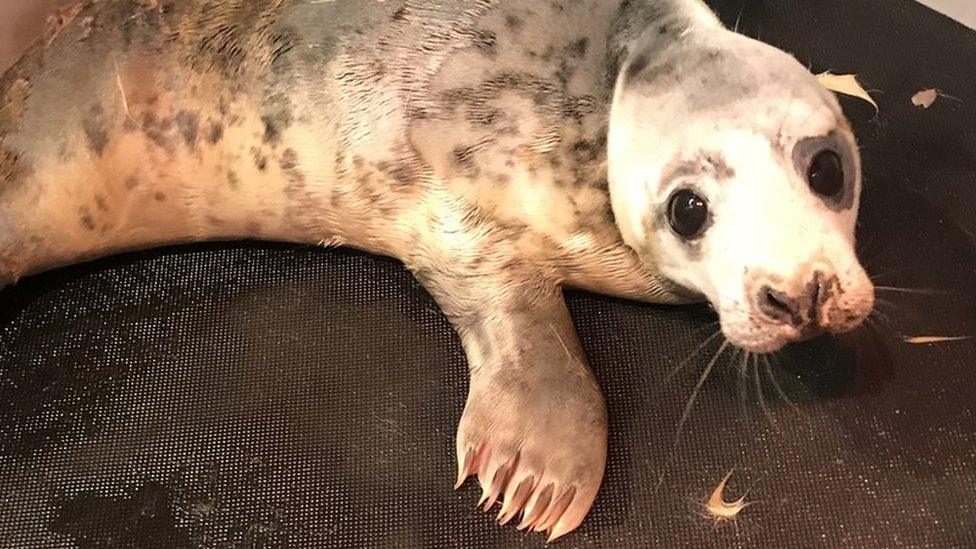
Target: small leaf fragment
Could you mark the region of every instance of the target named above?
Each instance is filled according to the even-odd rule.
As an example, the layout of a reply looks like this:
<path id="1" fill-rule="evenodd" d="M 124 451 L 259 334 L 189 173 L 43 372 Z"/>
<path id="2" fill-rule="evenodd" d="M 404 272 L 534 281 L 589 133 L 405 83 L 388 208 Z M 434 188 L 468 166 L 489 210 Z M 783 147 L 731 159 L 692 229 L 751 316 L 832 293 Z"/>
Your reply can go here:
<path id="1" fill-rule="evenodd" d="M 731 470 L 719 483 L 713 491 L 704 506 L 707 511 L 712 518 L 719 521 L 724 520 L 731 520 L 737 517 L 740 512 L 751 503 L 745 501 L 745 495 L 733 502 L 726 502 L 724 499 L 724 490 L 727 482 L 732 474 Z"/>
<path id="2" fill-rule="evenodd" d="M 817 75 L 817 79 L 823 87 L 834 92 L 859 98 L 869 103 L 879 112 L 879 108 L 877 104 L 871 96 L 860 84 L 854 74 L 836 75 L 828 72 Z"/>
<path id="3" fill-rule="evenodd" d="M 911 99 L 912 103 L 916 106 L 925 109 L 929 109 L 939 96 L 938 90 L 932 89 L 928 89 L 917 92 Z"/>
<path id="4" fill-rule="evenodd" d="M 962 341 L 971 339 L 971 336 L 935 336 L 931 335 L 929 336 L 922 336 L 906 337 L 904 342 L 915 345 L 924 345 L 953 342 Z"/>

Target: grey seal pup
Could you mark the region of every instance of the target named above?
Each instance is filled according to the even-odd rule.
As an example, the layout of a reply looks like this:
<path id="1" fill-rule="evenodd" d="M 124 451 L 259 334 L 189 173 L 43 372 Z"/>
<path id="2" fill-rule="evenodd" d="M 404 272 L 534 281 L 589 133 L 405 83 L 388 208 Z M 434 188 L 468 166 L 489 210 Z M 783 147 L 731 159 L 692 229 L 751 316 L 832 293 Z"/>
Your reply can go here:
<path id="1" fill-rule="evenodd" d="M 836 99 L 787 53 L 725 29 L 701 0 L 87 0 L 78 4 L 0 80 L 0 285 L 41 270 L 131 249 L 203 240 L 252 239 L 348 246 L 401 259 L 431 293 L 459 332 L 470 367 L 470 392 L 457 434 L 458 482 L 477 474 L 486 510 L 500 500 L 499 520 L 559 537 L 578 527 L 593 504 L 605 469 L 608 422 L 603 397 L 589 368 L 561 294 L 563 286 L 656 303 L 710 302 L 730 344 L 761 354 L 821 332 L 843 332 L 858 326 L 873 309 L 874 290 L 852 246 L 861 182 L 857 143 Z"/>

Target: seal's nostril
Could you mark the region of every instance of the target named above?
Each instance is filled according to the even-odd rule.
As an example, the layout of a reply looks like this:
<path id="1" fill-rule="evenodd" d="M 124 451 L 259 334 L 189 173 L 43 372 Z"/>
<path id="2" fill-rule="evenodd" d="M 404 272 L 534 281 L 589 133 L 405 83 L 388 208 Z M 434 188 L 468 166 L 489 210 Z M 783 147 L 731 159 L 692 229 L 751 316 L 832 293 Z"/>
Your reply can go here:
<path id="1" fill-rule="evenodd" d="M 816 324 L 819 320 L 819 316 L 820 310 L 827 296 L 826 294 L 827 290 L 824 276 L 818 270 L 814 276 L 808 287 L 810 292 L 810 303 L 808 313 L 808 318 Z"/>
<path id="2" fill-rule="evenodd" d="M 809 320 L 815 324 L 820 324 L 820 317 L 823 307 L 833 294 L 835 290 L 836 281 L 836 277 L 827 277 L 818 271 L 808 287 L 810 294 L 810 304 L 808 314 Z"/>
<path id="3" fill-rule="evenodd" d="M 790 324 L 796 324 L 798 320 L 798 313 L 797 309 L 793 304 L 794 300 L 790 299 L 787 294 L 767 286 L 764 286 L 760 291 L 758 298 L 759 309 L 768 317 L 779 322 Z"/>
<path id="4" fill-rule="evenodd" d="M 776 294 L 767 289 L 765 297 L 768 304 L 773 307 L 785 313 L 790 314 L 794 311 L 782 300 L 778 298 Z"/>

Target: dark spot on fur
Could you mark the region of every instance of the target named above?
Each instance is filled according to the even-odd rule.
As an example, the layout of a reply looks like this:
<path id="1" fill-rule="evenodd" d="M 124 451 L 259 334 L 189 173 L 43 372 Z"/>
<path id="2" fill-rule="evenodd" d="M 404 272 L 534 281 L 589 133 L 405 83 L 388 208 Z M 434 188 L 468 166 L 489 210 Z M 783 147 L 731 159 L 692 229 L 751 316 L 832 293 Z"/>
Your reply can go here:
<path id="1" fill-rule="evenodd" d="M 108 206 L 107 201 L 105 196 L 99 195 L 95 195 L 95 201 L 97 209 L 103 212 L 108 212 Z"/>
<path id="2" fill-rule="evenodd" d="M 283 153 L 279 161 L 281 167 L 285 177 L 285 182 L 284 191 L 286 195 L 291 201 L 295 202 L 307 200 L 307 196 L 304 191 L 306 186 L 306 179 L 304 174 L 299 168 L 299 160 L 294 149 L 288 148 Z"/>
<path id="3" fill-rule="evenodd" d="M 175 117 L 175 121 L 185 144 L 188 148 L 193 149 L 197 142 L 199 127 L 199 118 L 197 113 L 185 110 L 180 110 Z"/>
<path id="4" fill-rule="evenodd" d="M 507 14 L 505 18 L 505 24 L 508 29 L 516 33 L 520 31 L 524 25 L 523 19 L 511 14 Z"/>
<path id="5" fill-rule="evenodd" d="M 143 114 L 142 126 L 142 130 L 146 137 L 154 144 L 170 153 L 173 153 L 173 146 L 168 133 L 172 125 L 172 121 L 168 119 L 159 120 L 154 112 L 150 111 Z"/>
<path id="6" fill-rule="evenodd" d="M 402 21 L 406 19 L 407 11 L 406 5 L 396 10 L 392 15 L 391 19 L 394 21 Z"/>
<path id="7" fill-rule="evenodd" d="M 635 78 L 648 66 L 650 59 L 648 55 L 644 54 L 639 54 L 633 58 L 627 66 L 625 73 L 625 80 L 629 81 Z"/>
<path id="8" fill-rule="evenodd" d="M 261 118 L 264 125 L 264 142 L 273 143 L 277 142 L 280 136 L 278 128 L 275 121 L 272 117 L 266 115 Z"/>
<path id="9" fill-rule="evenodd" d="M 567 48 L 569 55 L 576 58 L 582 58 L 587 53 L 589 45 L 589 41 L 587 37 L 583 37 L 570 44 Z"/>
<path id="10" fill-rule="evenodd" d="M 108 131 L 105 124 L 102 107 L 96 105 L 91 109 L 89 113 L 82 122 L 83 128 L 89 149 L 97 156 L 101 156 L 108 142 Z"/>
<path id="11" fill-rule="evenodd" d="M 297 167 L 298 163 L 297 153 L 291 148 L 289 148 L 284 151 L 280 160 L 279 159 L 279 164 L 282 170 L 286 171 L 293 170 Z"/>
<path id="12" fill-rule="evenodd" d="M 228 184 L 231 188 L 236 190 L 239 185 L 239 178 L 236 172 L 232 170 L 227 172 L 227 180 Z"/>
<path id="13" fill-rule="evenodd" d="M 569 81 L 576 69 L 565 59 L 560 62 L 560 66 L 555 73 L 555 76 L 561 87 L 564 89 L 568 86 Z"/>
<path id="14" fill-rule="evenodd" d="M 452 156 L 454 165 L 463 173 L 467 175 L 476 175 L 477 169 L 474 158 L 475 152 L 476 152 L 474 147 L 464 147 L 460 146 L 453 149 Z"/>
<path id="15" fill-rule="evenodd" d="M 477 30 L 472 32 L 472 45 L 487 56 L 492 57 L 497 53 L 496 48 L 497 42 L 497 38 L 494 32 L 483 30 Z"/>
<path id="16" fill-rule="evenodd" d="M 272 144 L 277 144 L 281 137 L 282 132 L 290 126 L 292 122 L 291 115 L 284 110 L 273 115 L 266 114 L 261 117 L 262 122 L 264 126 L 264 133 L 263 138 L 264 142 Z"/>
<path id="17" fill-rule="evenodd" d="M 390 173 L 391 177 L 400 184 L 404 185 L 413 183 L 417 177 L 412 166 L 405 162 L 400 162 Z"/>
<path id="18" fill-rule="evenodd" d="M 217 144 L 223 137 L 224 131 L 224 127 L 220 122 L 216 121 L 211 121 L 210 128 L 207 134 L 207 141 L 211 144 Z"/>
<path id="19" fill-rule="evenodd" d="M 252 154 L 254 154 L 254 164 L 258 169 L 258 170 L 263 172 L 264 170 L 268 169 L 268 157 L 262 154 L 259 150 L 255 149 L 251 149 Z"/>
<path id="20" fill-rule="evenodd" d="M 591 162 L 597 160 L 602 152 L 598 142 L 586 140 L 579 140 L 574 142 L 570 149 L 573 158 L 578 162 Z"/>
<path id="21" fill-rule="evenodd" d="M 700 151 L 689 159 L 677 159 L 664 167 L 660 181 L 661 186 L 670 186 L 675 180 L 697 179 L 707 175 L 719 182 L 735 177 L 735 171 L 727 163 L 721 153 Z"/>
<path id="22" fill-rule="evenodd" d="M 705 156 L 705 160 L 713 169 L 716 178 L 720 180 L 727 180 L 735 177 L 736 173 L 734 169 L 726 163 L 724 156 L 719 153 L 713 153 Z"/>
<path id="23" fill-rule="evenodd" d="M 90 211 L 87 207 L 83 207 L 80 211 L 80 219 L 82 227 L 89 231 L 95 231 L 96 227 L 95 221 Z"/>
<path id="24" fill-rule="evenodd" d="M 154 200 L 158 201 L 159 202 L 165 202 L 167 198 L 165 194 L 165 193 L 157 191 L 153 195 Z"/>
<path id="25" fill-rule="evenodd" d="M 125 189 L 130 191 L 134 189 L 140 185 L 140 181 L 136 175 L 131 175 L 126 178 L 124 183 Z"/>

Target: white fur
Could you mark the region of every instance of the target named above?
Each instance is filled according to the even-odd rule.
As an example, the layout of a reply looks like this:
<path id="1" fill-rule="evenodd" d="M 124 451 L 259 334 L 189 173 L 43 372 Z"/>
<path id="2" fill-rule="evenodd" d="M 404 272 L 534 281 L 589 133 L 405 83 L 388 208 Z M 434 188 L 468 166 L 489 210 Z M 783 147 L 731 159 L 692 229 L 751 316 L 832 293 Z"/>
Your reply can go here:
<path id="1" fill-rule="evenodd" d="M 724 333 L 733 344 L 758 352 L 770 352 L 803 335 L 794 328 L 768 320 L 758 309 L 755 292 L 764 282 L 800 293 L 816 271 L 837 276 L 843 293 L 828 303 L 826 329 L 843 332 L 857 325 L 873 309 L 873 287 L 854 253 L 854 232 L 860 188 L 860 174 L 856 176 L 853 207 L 835 212 L 810 190 L 804 174 L 798 173 L 790 153 L 800 140 L 836 132 L 851 150 L 859 170 L 855 144 L 832 95 L 802 88 L 816 85 L 799 63 L 780 51 L 734 35 L 725 39 L 749 56 L 745 69 L 760 73 L 764 64 L 800 82 L 797 89 L 776 85 L 760 86 L 755 97 L 741 97 L 726 112 L 698 113 L 688 101 L 686 87 L 657 88 L 648 94 L 618 81 L 611 118 L 609 141 L 609 176 L 612 205 L 624 240 L 666 277 L 704 296 L 720 314 Z M 672 191 L 689 184 L 707 199 L 713 222 L 698 244 L 700 256 L 694 257 L 664 219 L 653 228 L 654 216 L 662 216 Z M 735 175 L 724 182 L 702 177 L 668 186 L 661 184 L 662 171 L 675 160 L 699 150 L 718 151 Z M 692 27 L 690 40 L 699 40 Z"/>

